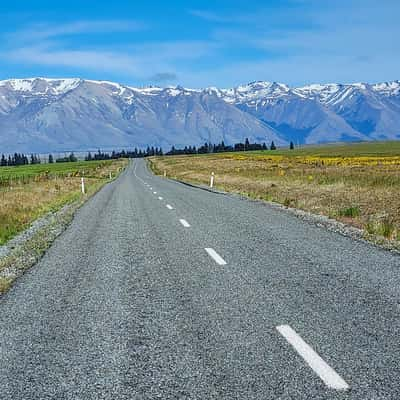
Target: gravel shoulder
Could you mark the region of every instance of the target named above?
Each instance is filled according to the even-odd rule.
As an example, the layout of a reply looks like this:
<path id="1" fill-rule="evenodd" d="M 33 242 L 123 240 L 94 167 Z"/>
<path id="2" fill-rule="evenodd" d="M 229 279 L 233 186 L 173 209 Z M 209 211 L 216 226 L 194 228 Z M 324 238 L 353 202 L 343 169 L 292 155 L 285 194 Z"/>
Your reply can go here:
<path id="1" fill-rule="evenodd" d="M 39 261 L 56 238 L 63 233 L 73 219 L 75 212 L 105 185 L 101 185 L 98 189 L 78 200 L 64 206 L 59 210 L 55 212 L 51 212 L 39 218 L 32 223 L 29 228 L 19 234 L 4 245 L 0 246 L 0 296 L 7 291 L 12 286 L 13 282 Z"/>

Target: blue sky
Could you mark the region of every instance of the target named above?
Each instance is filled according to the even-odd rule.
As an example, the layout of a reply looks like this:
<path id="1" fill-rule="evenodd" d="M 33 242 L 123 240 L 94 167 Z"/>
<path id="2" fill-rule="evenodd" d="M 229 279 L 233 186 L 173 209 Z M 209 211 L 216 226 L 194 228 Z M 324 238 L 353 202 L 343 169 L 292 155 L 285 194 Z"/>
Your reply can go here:
<path id="1" fill-rule="evenodd" d="M 53 77 L 76 77 L 115 81 L 134 86 L 153 85 L 181 85 L 189 87 L 219 86 L 228 87 L 256 80 L 280 81 L 294 86 L 317 82 L 376 82 L 400 79 L 400 0 L 274 0 L 156 1 L 103 1 L 99 0 L 17 1 L 3 0 L 0 5 L 1 24 L 0 29 L 0 79 L 40 76 Z"/>

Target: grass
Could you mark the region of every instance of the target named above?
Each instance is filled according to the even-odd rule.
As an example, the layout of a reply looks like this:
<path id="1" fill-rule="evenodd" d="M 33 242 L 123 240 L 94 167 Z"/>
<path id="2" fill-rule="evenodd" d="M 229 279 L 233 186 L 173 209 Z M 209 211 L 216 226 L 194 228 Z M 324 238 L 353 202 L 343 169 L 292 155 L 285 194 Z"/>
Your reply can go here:
<path id="1" fill-rule="evenodd" d="M 99 161 L 68 163 L 61 163 L 0 168 L 0 245 L 5 243 L 10 239 L 30 225 L 37 218 L 51 211 L 56 211 L 66 204 L 74 201 L 82 197 L 81 190 L 81 177 L 85 177 L 86 195 L 87 197 L 109 180 L 110 173 L 114 176 L 125 167 L 126 160 L 112 160 L 110 161 Z"/>
<path id="2" fill-rule="evenodd" d="M 288 207 L 295 207 L 318 214 L 326 215 L 360 228 L 364 228 L 370 234 L 382 236 L 392 240 L 398 240 L 400 232 L 400 142 L 372 142 L 368 143 L 343 144 L 320 146 L 309 146 L 295 150 L 267 151 L 211 154 L 190 156 L 156 157 L 150 159 L 153 170 L 162 176 L 165 170 L 168 177 L 199 184 L 208 184 L 211 172 L 215 172 L 215 186 L 221 189 L 246 195 L 252 198 L 278 202 Z"/>
<path id="3" fill-rule="evenodd" d="M 359 207 L 357 206 L 352 206 L 339 210 L 338 215 L 344 217 L 355 218 L 360 216 L 361 215 L 361 211 Z"/>

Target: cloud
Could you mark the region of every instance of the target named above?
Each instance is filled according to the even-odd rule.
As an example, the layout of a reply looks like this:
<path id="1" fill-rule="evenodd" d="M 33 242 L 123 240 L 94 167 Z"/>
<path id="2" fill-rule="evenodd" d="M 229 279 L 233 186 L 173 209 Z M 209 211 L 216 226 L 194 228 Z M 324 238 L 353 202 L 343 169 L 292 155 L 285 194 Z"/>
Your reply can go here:
<path id="1" fill-rule="evenodd" d="M 205 42 L 188 41 L 166 42 L 158 42 L 136 45 L 126 46 L 122 48 L 113 47 L 80 49 L 66 47 L 64 42 L 52 41 L 46 41 L 39 44 L 30 44 L 10 49 L 3 50 L 0 54 L 0 58 L 16 63 L 22 63 L 31 65 L 53 67 L 66 67 L 72 69 L 114 74 L 132 78 L 146 82 L 150 80 L 160 83 L 178 80 L 177 75 L 173 72 L 184 65 L 190 64 L 195 60 L 210 54 L 215 50 L 214 46 Z"/>
<path id="2" fill-rule="evenodd" d="M 6 57 L 15 62 L 21 62 L 44 66 L 63 66 L 77 68 L 81 68 L 86 70 L 107 71 L 107 70 L 125 74 L 135 74 L 140 72 L 136 66 L 138 61 L 134 57 L 110 51 L 86 50 L 74 50 L 56 49 L 45 46 L 32 46 L 19 48 L 2 54 L 2 57 Z"/>
<path id="3" fill-rule="evenodd" d="M 9 40 L 21 42 L 32 42 L 51 39 L 63 36 L 71 36 L 83 34 L 95 34 L 115 32 L 132 32 L 145 29 L 146 25 L 141 22 L 133 20 L 95 20 L 91 21 L 85 20 L 75 21 L 62 24 L 41 23 L 33 24 L 26 28 L 10 34 L 8 36 Z"/>
<path id="4" fill-rule="evenodd" d="M 188 10 L 188 13 L 194 16 L 207 21 L 220 23 L 231 22 L 232 22 L 232 19 L 228 17 L 222 16 L 216 13 L 209 11 L 205 10 L 201 10 L 191 9 L 192 10 Z"/>
<path id="5" fill-rule="evenodd" d="M 177 76 L 175 73 L 167 72 L 161 72 L 155 74 L 149 78 L 149 81 L 160 83 L 164 83 L 168 82 L 175 81 L 179 78 Z"/>
<path id="6" fill-rule="evenodd" d="M 79 75 L 86 71 L 105 79 L 122 79 L 137 83 L 178 81 L 185 86 L 228 86 L 257 79 L 278 80 L 293 84 L 322 81 L 383 80 L 394 79 L 395 71 L 400 68 L 399 45 L 394 38 L 399 36 L 398 12 L 400 8 L 399 0 L 387 0 L 388 6 L 383 7 L 374 0 L 338 0 L 332 3 L 315 0 L 281 0 L 277 8 L 277 2 L 256 2 L 237 8 L 233 1 L 224 9 L 218 6 L 207 9 L 194 9 L 183 11 L 193 16 L 185 22 L 193 25 L 193 29 L 186 30 L 176 37 L 176 32 L 165 32 L 163 22 L 158 26 L 144 22 L 127 19 L 78 20 L 59 24 L 50 21 L 22 26 L 14 32 L 0 37 L 0 58 L 7 71 L 28 70 L 72 72 Z"/>
<path id="7" fill-rule="evenodd" d="M 83 34 L 101 34 L 105 32 L 123 33 L 144 29 L 147 25 L 138 21 L 126 20 L 108 20 L 86 21 L 81 20 L 58 25 L 46 23 L 38 23 L 10 34 L 0 47 L 0 57 L 14 64 L 22 64 L 43 67 L 67 67 L 72 70 L 99 72 L 103 74 L 117 74 L 139 80 L 148 81 L 150 76 L 159 83 L 178 79 L 175 73 L 162 71 L 174 71 L 179 64 L 189 63 L 199 58 L 209 56 L 215 49 L 215 45 L 209 41 L 197 40 L 157 41 L 136 41 L 134 36 L 124 35 L 124 41 L 117 42 L 118 35 L 111 40 L 104 41 L 97 38 L 81 40 L 75 36 Z M 128 37 L 133 41 L 128 43 Z"/>

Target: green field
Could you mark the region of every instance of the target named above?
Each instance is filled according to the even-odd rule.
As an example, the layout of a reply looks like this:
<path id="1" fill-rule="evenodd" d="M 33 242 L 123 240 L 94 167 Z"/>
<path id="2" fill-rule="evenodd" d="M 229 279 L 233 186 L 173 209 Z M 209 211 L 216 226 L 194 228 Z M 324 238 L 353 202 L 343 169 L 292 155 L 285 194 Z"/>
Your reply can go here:
<path id="1" fill-rule="evenodd" d="M 383 142 L 365 142 L 343 143 L 334 144 L 312 145 L 308 145 L 302 146 L 293 150 L 286 149 L 271 151 L 259 151 L 247 152 L 250 154 L 264 154 L 269 153 L 277 155 L 307 156 L 334 157 L 352 157 L 375 156 L 400 156 L 400 141 L 387 141 Z"/>
<path id="2" fill-rule="evenodd" d="M 95 176 L 97 170 L 103 168 L 112 163 L 112 160 L 107 160 L 105 161 L 91 161 L 69 162 L 64 163 L 42 164 L 28 165 L 8 167 L 0 167 L 0 185 L 6 185 L 10 182 L 29 182 L 38 177 L 46 177 L 50 178 L 55 177 L 60 177 L 76 175 L 89 177 L 94 174 Z"/>

